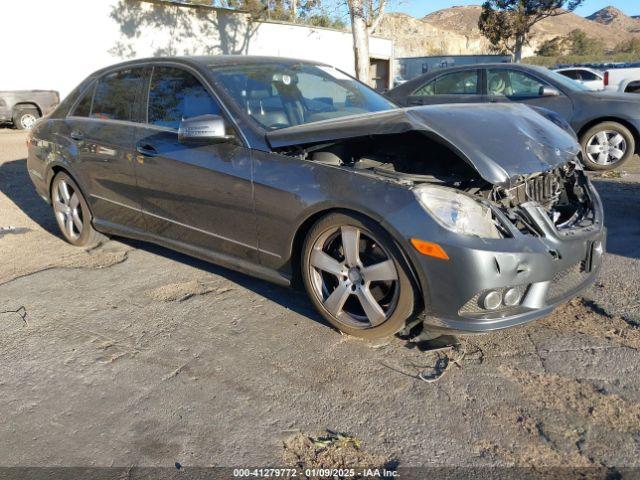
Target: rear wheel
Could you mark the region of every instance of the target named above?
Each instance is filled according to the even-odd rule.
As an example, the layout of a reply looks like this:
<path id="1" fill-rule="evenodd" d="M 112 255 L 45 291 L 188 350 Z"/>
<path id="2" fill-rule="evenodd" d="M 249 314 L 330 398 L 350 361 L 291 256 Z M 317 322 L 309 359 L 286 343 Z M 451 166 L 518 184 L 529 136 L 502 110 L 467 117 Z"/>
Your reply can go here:
<path id="1" fill-rule="evenodd" d="M 308 233 L 303 249 L 302 272 L 305 287 L 312 302 L 327 321 L 344 333 L 368 339 L 383 338 L 397 333 L 414 314 L 416 294 L 406 265 L 397 247 L 388 234 L 375 223 L 363 217 L 340 214 L 330 214 L 317 222 Z"/>
<path id="2" fill-rule="evenodd" d="M 13 123 L 16 128 L 20 130 L 31 130 L 40 116 L 39 112 L 36 108 L 30 107 L 23 107 L 21 108 L 17 108 L 13 116 Z"/>
<path id="3" fill-rule="evenodd" d="M 626 162 L 634 155 L 636 147 L 634 135 L 623 125 L 616 122 L 603 122 L 593 127 L 583 134 L 581 138 L 581 142 L 583 153 L 583 163 L 587 169 L 600 171 L 611 170 L 620 166 Z"/>
<path id="4" fill-rule="evenodd" d="M 93 246 L 103 241 L 105 237 L 94 229 L 91 223 L 92 217 L 87 203 L 78 186 L 68 174 L 61 172 L 53 178 L 51 189 L 51 199 L 54 212 L 58 225 L 65 239 L 70 243 L 77 246 Z"/>

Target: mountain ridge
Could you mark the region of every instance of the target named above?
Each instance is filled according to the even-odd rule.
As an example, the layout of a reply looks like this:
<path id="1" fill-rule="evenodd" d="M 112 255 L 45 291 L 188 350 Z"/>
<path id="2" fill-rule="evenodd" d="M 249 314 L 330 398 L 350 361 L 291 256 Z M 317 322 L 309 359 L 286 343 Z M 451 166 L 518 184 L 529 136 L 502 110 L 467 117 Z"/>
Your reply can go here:
<path id="1" fill-rule="evenodd" d="M 397 57 L 436 55 L 479 54 L 491 53 L 491 44 L 479 33 L 478 22 L 481 11 L 481 5 L 455 6 L 433 12 L 421 18 L 417 18 L 403 13 L 391 12 L 385 15 L 376 31 L 376 34 L 394 39 Z M 571 12 L 542 20 L 533 27 L 530 42 L 524 49 L 524 56 L 532 56 L 543 42 L 552 38 L 566 35 L 573 30 L 578 29 L 583 31 L 590 37 L 601 41 L 607 49 L 612 49 L 618 44 L 636 37 L 640 38 L 640 18 L 634 18 L 613 7 L 604 7 L 588 17 L 582 17 Z"/>

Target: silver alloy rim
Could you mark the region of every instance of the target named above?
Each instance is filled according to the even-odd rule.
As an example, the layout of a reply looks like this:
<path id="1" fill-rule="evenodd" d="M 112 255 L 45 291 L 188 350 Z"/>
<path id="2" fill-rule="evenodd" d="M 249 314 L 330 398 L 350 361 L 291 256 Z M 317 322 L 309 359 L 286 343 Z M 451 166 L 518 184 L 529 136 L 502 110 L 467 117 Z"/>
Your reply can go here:
<path id="1" fill-rule="evenodd" d="M 587 143 L 587 157 L 594 163 L 601 165 L 611 165 L 619 162 L 625 156 L 627 149 L 627 144 L 622 134 L 616 131 L 610 130 L 603 130 L 590 138 Z"/>
<path id="2" fill-rule="evenodd" d="M 61 229 L 68 238 L 75 241 L 79 238 L 83 230 L 83 218 L 79 195 L 65 180 L 60 180 L 53 192 L 53 206 L 57 221 Z"/>
<path id="3" fill-rule="evenodd" d="M 36 116 L 32 114 L 26 114 L 21 116 L 20 122 L 23 128 L 28 130 L 32 128 L 35 124 L 37 120 Z"/>
<path id="4" fill-rule="evenodd" d="M 396 307 L 399 291 L 398 273 L 391 257 L 384 247 L 370 233 L 352 226 L 332 227 L 322 233 L 316 240 L 311 250 L 309 262 L 309 272 L 314 292 L 326 311 L 339 321 L 353 327 L 365 329 L 375 327 L 385 322 L 393 313 Z"/>

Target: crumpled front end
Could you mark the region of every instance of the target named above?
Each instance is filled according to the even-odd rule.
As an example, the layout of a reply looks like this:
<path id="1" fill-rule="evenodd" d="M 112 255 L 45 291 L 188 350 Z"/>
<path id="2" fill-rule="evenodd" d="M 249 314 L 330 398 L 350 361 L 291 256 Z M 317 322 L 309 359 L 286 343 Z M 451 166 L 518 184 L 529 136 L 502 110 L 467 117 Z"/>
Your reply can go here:
<path id="1" fill-rule="evenodd" d="M 605 248 L 606 231 L 604 227 L 602 203 L 595 189 L 578 164 L 573 162 L 550 171 L 524 177 L 521 182 L 509 188 L 495 187 L 489 192 L 487 200 L 503 238 L 494 240 L 452 238 L 451 243 L 442 245 L 451 260 L 437 263 L 425 258 L 420 259 L 428 286 L 425 302 L 428 306 L 425 323 L 431 327 L 469 332 L 483 332 L 522 324 L 550 313 L 554 307 L 575 296 L 595 280 L 600 267 Z"/>

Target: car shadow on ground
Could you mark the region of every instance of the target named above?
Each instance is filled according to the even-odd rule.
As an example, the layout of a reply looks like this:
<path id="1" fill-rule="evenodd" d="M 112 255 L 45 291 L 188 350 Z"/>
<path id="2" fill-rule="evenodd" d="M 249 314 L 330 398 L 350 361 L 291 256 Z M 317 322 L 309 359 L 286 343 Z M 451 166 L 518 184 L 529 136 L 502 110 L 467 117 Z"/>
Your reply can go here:
<path id="1" fill-rule="evenodd" d="M 291 310 L 326 326 L 330 327 L 314 309 L 301 288 L 290 288 L 279 286 L 202 260 L 150 243 L 117 237 L 117 240 L 136 249 L 146 251 L 187 265 L 209 273 L 223 277 L 235 283 Z M 27 173 L 26 160 L 22 159 L 0 164 L 0 191 L 6 195 L 20 209 L 31 219 L 52 235 L 63 238 L 59 230 L 52 212 L 51 206 L 38 196 Z"/>

